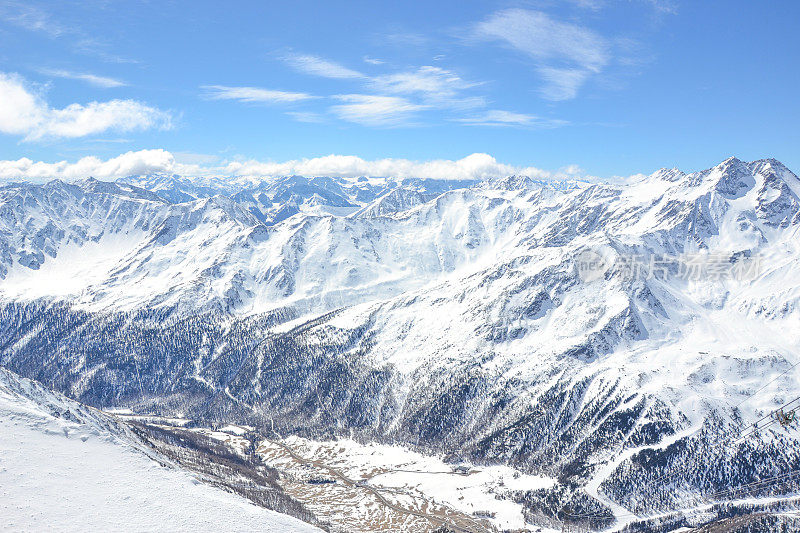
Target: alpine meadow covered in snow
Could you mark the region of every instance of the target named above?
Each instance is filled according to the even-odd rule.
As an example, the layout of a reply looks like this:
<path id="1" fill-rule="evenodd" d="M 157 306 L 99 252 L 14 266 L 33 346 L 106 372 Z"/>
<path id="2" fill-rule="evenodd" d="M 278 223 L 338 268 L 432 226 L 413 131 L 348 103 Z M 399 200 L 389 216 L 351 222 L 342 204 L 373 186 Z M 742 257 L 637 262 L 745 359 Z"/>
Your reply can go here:
<path id="1" fill-rule="evenodd" d="M 787 1 L 717 5 L 666 0 L 367 4 L 194 3 L 0 2 L 0 437 L 0 529 L 7 531 L 541 532 L 800 531 L 800 142 L 797 85 L 800 7 Z"/>

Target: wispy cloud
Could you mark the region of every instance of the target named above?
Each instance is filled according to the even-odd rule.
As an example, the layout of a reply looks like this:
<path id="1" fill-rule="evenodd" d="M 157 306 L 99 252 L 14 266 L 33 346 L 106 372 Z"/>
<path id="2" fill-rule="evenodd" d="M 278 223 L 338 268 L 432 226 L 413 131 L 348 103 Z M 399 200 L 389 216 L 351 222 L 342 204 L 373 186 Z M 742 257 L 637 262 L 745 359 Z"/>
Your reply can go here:
<path id="1" fill-rule="evenodd" d="M 418 69 L 375 77 L 370 80 L 370 88 L 381 93 L 412 96 L 420 100 L 422 104 L 439 108 L 462 109 L 470 109 L 486 106 L 485 97 L 463 94 L 467 90 L 478 86 L 482 83 L 466 81 L 454 72 L 439 67 L 429 66 L 423 66 Z"/>
<path id="2" fill-rule="evenodd" d="M 541 61 L 564 60 L 572 62 L 593 71 L 599 71 L 608 61 L 608 46 L 604 38 L 589 29 L 574 24 L 561 22 L 553 19 L 544 13 L 525 9 L 510 9 L 495 13 L 487 20 L 477 25 L 477 35 L 490 39 L 499 39 Z"/>
<path id="3" fill-rule="evenodd" d="M 542 66 L 537 68 L 537 71 L 543 80 L 547 82 L 540 90 L 540 94 L 545 98 L 554 101 L 560 101 L 572 99 L 576 97 L 580 88 L 590 75 L 590 72 L 582 69 L 568 68 L 558 68 Z"/>
<path id="4" fill-rule="evenodd" d="M 43 138 L 70 138 L 83 137 L 112 130 L 124 132 L 157 128 L 168 129 L 172 127 L 172 118 L 170 114 L 134 100 L 113 100 L 105 102 L 92 102 L 85 104 L 74 103 L 60 109 L 50 107 L 40 96 L 27 88 L 22 78 L 15 74 L 0 73 L 0 133 L 23 136 L 26 141 L 39 140 Z"/>
<path id="5" fill-rule="evenodd" d="M 565 100 L 575 97 L 581 85 L 593 74 L 598 74 L 610 61 L 609 44 L 605 38 L 585 27 L 556 20 L 542 12 L 523 9 L 508 9 L 492 14 L 488 19 L 476 25 L 474 34 L 478 39 L 502 42 L 526 54 L 535 61 L 538 71 L 546 82 L 542 90 L 542 96 L 552 100 Z"/>
<path id="6" fill-rule="evenodd" d="M 123 81 L 113 78 L 86 73 L 78 73 L 65 70 L 55 69 L 41 69 L 38 71 L 47 76 L 84 81 L 92 85 L 103 88 L 112 88 L 125 86 L 128 84 Z"/>
<path id="7" fill-rule="evenodd" d="M 345 103 L 335 105 L 328 110 L 340 119 L 367 126 L 396 127 L 410 124 L 416 112 L 426 108 L 427 106 L 414 103 L 402 97 L 377 95 L 355 94 L 336 95 L 335 98 Z"/>
<path id="8" fill-rule="evenodd" d="M 364 74 L 334 62 L 312 55 L 292 54 L 282 58 L 291 66 L 301 72 L 322 77 L 336 79 L 352 79 L 365 78 Z"/>
<path id="9" fill-rule="evenodd" d="M 285 113 L 291 117 L 295 120 L 299 122 L 310 123 L 322 123 L 326 121 L 325 117 L 319 113 L 303 111 L 294 111 L 290 112 Z"/>
<path id="10" fill-rule="evenodd" d="M 321 123 L 337 119 L 370 127 L 395 127 L 420 125 L 423 111 L 439 114 L 438 119 L 473 126 L 504 126 L 553 127 L 563 122 L 547 121 L 530 115 L 494 110 L 479 113 L 475 111 L 487 106 L 486 97 L 469 93 L 471 89 L 483 85 L 483 82 L 466 80 L 455 72 L 441 67 L 428 65 L 387 74 L 371 75 L 352 70 L 336 62 L 313 55 L 295 55 L 281 58 L 299 71 L 333 79 L 357 80 L 364 89 L 364 93 L 352 93 L 318 97 L 339 101 L 321 112 L 315 109 L 295 109 L 285 114 L 298 122 Z M 203 87 L 208 98 L 232 100 L 243 102 L 302 102 L 316 97 L 306 93 L 277 91 L 253 87 L 233 87 L 215 85 Z M 468 111 L 474 114 L 461 118 L 449 117 L 445 115 Z M 381 64 L 382 60 L 374 60 L 364 55 L 364 61 L 370 64 Z"/>
<path id="11" fill-rule="evenodd" d="M 593 11 L 598 11 L 603 8 L 606 4 L 606 0 L 568 0 L 573 4 L 580 8 L 587 9 Z"/>
<path id="12" fill-rule="evenodd" d="M 673 14 L 677 13 L 677 2 L 673 0 L 628 0 L 629 3 L 635 3 L 648 4 L 655 12 L 666 14 Z M 608 6 L 609 2 L 608 0 L 568 0 L 573 4 L 581 8 L 588 9 L 592 11 L 598 11 Z"/>
<path id="13" fill-rule="evenodd" d="M 374 58 L 373 58 L 369 56 L 364 56 L 363 59 L 364 62 L 373 65 L 380 65 L 385 63 L 386 62 L 380 59 Z"/>
<path id="14" fill-rule="evenodd" d="M 477 126 L 494 126 L 507 127 L 511 126 L 535 128 L 552 128 L 567 125 L 566 121 L 555 119 L 544 119 L 534 115 L 518 113 L 502 110 L 488 110 L 485 112 L 474 116 L 457 119 L 454 120 L 466 125 Z"/>
<path id="15" fill-rule="evenodd" d="M 57 38 L 67 34 L 74 33 L 74 30 L 54 20 L 46 11 L 27 2 L 19 2 L 10 0 L 0 3 L 0 14 L 5 22 L 9 23 L 29 31 L 42 33 L 52 38 Z"/>
<path id="16" fill-rule="evenodd" d="M 291 92 L 267 89 L 256 87 L 236 87 L 217 85 L 208 85 L 200 87 L 206 91 L 205 96 L 210 99 L 221 100 L 234 100 L 249 103 L 290 103 L 308 100 L 316 98 L 315 96 L 305 93 L 299 92 Z"/>
<path id="17" fill-rule="evenodd" d="M 96 32 L 89 33 L 80 28 L 74 21 L 64 22 L 56 19 L 46 10 L 29 2 L 21 2 L 14 0 L 3 0 L 0 4 L 0 21 L 16 26 L 25 30 L 42 34 L 52 39 L 63 39 L 68 42 L 71 48 L 78 52 L 97 57 L 104 61 L 115 63 L 139 63 L 139 61 L 119 56 L 109 51 L 109 44 L 96 38 Z"/>
<path id="18" fill-rule="evenodd" d="M 665 14 L 676 14 L 678 11 L 677 2 L 673 0 L 640 0 L 652 6 L 652 8 L 658 12 Z"/>
<path id="19" fill-rule="evenodd" d="M 418 33 L 402 32 L 396 32 L 394 33 L 383 33 L 376 36 L 378 41 L 382 44 L 398 47 L 408 48 L 407 47 L 421 48 L 426 46 L 430 43 L 430 39 L 426 36 Z"/>
<path id="20" fill-rule="evenodd" d="M 423 66 L 415 70 L 380 76 L 371 79 L 371 86 L 376 90 L 394 94 L 417 94 L 429 98 L 454 98 L 460 91 L 477 86 L 479 83 L 465 81 L 454 72 L 442 68 L 431 66 Z"/>

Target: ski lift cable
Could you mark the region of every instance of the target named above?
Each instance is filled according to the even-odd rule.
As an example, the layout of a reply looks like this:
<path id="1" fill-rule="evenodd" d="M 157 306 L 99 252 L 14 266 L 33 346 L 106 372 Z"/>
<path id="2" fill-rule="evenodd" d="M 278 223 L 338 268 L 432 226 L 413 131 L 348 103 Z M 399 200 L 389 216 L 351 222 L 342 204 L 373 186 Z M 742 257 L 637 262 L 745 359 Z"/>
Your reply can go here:
<path id="1" fill-rule="evenodd" d="M 705 498 L 723 496 L 745 490 L 749 492 L 758 489 L 762 489 L 774 484 L 779 484 L 800 477 L 800 469 L 773 476 L 757 481 L 752 482 L 720 491 L 704 495 Z"/>
<path id="2" fill-rule="evenodd" d="M 752 493 L 753 491 L 765 489 L 771 486 L 783 484 L 792 481 L 796 481 L 800 476 L 800 471 L 793 471 L 789 473 L 749 484 L 720 491 L 709 496 L 717 498 L 733 495 L 740 492 Z"/>
<path id="3" fill-rule="evenodd" d="M 744 403 L 751 399 L 770 385 L 786 374 L 800 364 L 800 359 L 797 362 L 793 364 L 787 369 L 767 383 L 743 400 L 735 405 L 734 409 L 739 407 Z"/>
<path id="4" fill-rule="evenodd" d="M 778 421 L 774 419 L 770 420 L 765 426 L 757 427 L 759 423 L 781 410 L 798 401 L 800 397 L 797 397 L 778 408 L 772 411 L 755 422 L 753 427 L 749 427 L 740 431 L 738 437 L 733 444 L 736 444 L 743 441 L 759 430 L 763 430 L 768 428 Z M 665 480 L 687 471 L 692 467 L 687 466 L 679 470 L 667 473 L 655 479 L 644 484 L 645 487 Z M 608 518 L 608 515 L 575 515 L 567 514 L 567 516 L 578 518 Z M 737 407 L 754 396 L 766 387 L 766 385 L 735 406 Z M 800 361 L 767 384 L 767 386 L 799 364 Z M 794 413 L 800 410 L 800 405 L 790 410 L 789 413 Z M 737 491 L 748 485 L 744 485 L 730 490 Z M 616 515 L 619 516 L 637 516 L 634 512 L 627 515 Z M 800 473 L 800 470 L 791 472 L 788 474 L 795 474 Z M 727 447 L 732 448 L 730 445 L 722 444 Z M 708 496 L 715 496 L 715 492 Z M 762 481 L 766 481 L 773 478 L 768 478 Z"/>
<path id="5" fill-rule="evenodd" d="M 799 400 L 800 400 L 800 397 L 798 397 L 784 404 L 780 407 L 772 411 L 755 422 L 754 424 L 757 424 L 762 421 L 768 418 L 774 413 L 781 409 L 783 409 L 787 407 L 793 403 Z"/>
<path id="6" fill-rule="evenodd" d="M 751 425 L 743 429 L 739 432 L 738 437 L 734 440 L 732 444 L 723 444 L 726 448 L 733 449 L 735 445 L 745 440 L 749 437 L 757 432 L 768 428 L 778 421 L 774 419 L 762 426 L 758 426 L 758 424 L 776 414 L 792 404 L 800 400 L 800 397 L 797 397 L 778 408 L 769 412 Z M 800 407 L 800 406 L 796 406 L 784 414 L 796 413 Z"/>
<path id="7" fill-rule="evenodd" d="M 738 437 L 733 444 L 736 444 L 743 441 L 759 430 L 763 430 L 773 425 L 778 420 L 770 420 L 766 425 L 759 427 L 757 425 L 779 411 L 800 400 L 800 396 L 793 399 L 754 422 L 753 427 L 749 426 L 739 432 Z M 786 370 L 777 376 L 746 398 L 734 406 L 735 409 L 754 397 L 765 389 L 771 384 L 794 368 L 800 365 L 800 360 L 792 365 Z M 688 466 L 679 470 L 665 474 L 655 479 L 644 484 L 646 486 L 665 480 L 689 470 L 692 467 Z M 568 514 L 567 516 L 578 518 L 608 518 L 608 515 L 574 515 Z M 800 407 L 799 405 L 788 412 L 792 413 L 796 412 Z M 730 449 L 731 446 L 724 444 L 722 444 Z M 740 486 L 734 490 L 741 490 Z M 636 516 L 634 512 L 629 516 Z"/>
<path id="8" fill-rule="evenodd" d="M 764 416 L 754 423 L 753 426 L 748 427 L 745 434 L 741 435 L 732 443 L 735 444 L 744 440 L 758 431 L 763 430 L 771 426 L 777 422 L 777 419 L 773 419 L 763 426 L 758 426 L 759 423 L 781 411 L 796 401 L 800 400 L 800 396 L 788 402 Z M 783 414 L 796 413 L 800 409 L 800 405 L 785 412 Z"/>
<path id="9" fill-rule="evenodd" d="M 771 421 L 766 424 L 762 426 L 749 428 L 747 433 L 746 433 L 735 440 L 733 442 L 731 445 L 726 445 L 727 448 L 735 449 L 735 445 L 745 441 L 749 437 L 769 428 L 775 423 L 775 421 Z"/>
<path id="10" fill-rule="evenodd" d="M 658 483 L 682 473 L 693 467 L 687 466 L 671 473 L 667 473 L 645 484 L 644 486 L 648 486 L 653 484 Z M 749 427 L 744 429 L 739 433 L 739 437 L 734 442 L 734 444 L 741 442 L 750 436 L 755 432 L 755 429 Z M 781 407 L 771 412 L 757 421 L 756 424 L 762 421 L 781 409 L 782 409 L 800 399 L 800 397 L 798 397 L 788 402 Z M 774 419 L 767 424 L 757 429 L 766 429 L 776 422 Z M 794 408 L 791 412 L 794 412 L 800 408 L 800 406 Z M 743 435 L 741 434 L 746 431 L 748 432 Z M 727 445 L 723 445 L 730 448 L 731 446 Z"/>
<path id="11" fill-rule="evenodd" d="M 749 492 L 758 489 L 762 489 L 774 484 L 780 484 L 791 480 L 800 479 L 800 469 L 788 472 L 728 489 L 698 496 L 692 496 L 691 499 L 699 499 L 717 498 L 745 490 Z M 574 514 L 564 513 L 564 515 L 573 518 L 588 518 L 607 519 L 612 517 L 607 514 Z M 614 518 L 618 518 L 632 516 L 639 516 L 635 513 L 624 513 L 626 514 L 612 515 Z M 681 509 L 674 509 L 666 512 L 673 512 L 678 511 Z"/>
<path id="12" fill-rule="evenodd" d="M 719 500 L 723 497 L 743 492 L 751 495 L 755 490 L 760 490 L 779 485 L 800 480 L 800 470 L 795 470 L 789 472 L 724 490 L 706 494 L 693 496 L 688 498 L 683 498 L 683 501 L 690 499 L 695 501 L 713 505 L 719 504 L 719 501 L 714 502 L 708 501 L 711 499 Z M 667 513 L 679 511 L 681 509 L 670 509 Z"/>
<path id="13" fill-rule="evenodd" d="M 759 485 L 769 485 L 776 481 L 783 481 L 794 478 L 800 475 L 800 469 L 792 471 L 742 485 L 736 487 L 715 492 L 705 495 L 705 497 L 717 497 L 728 494 L 737 492 L 743 489 L 752 490 L 758 488 L 764 488 Z"/>
<path id="14" fill-rule="evenodd" d="M 705 498 L 709 498 L 713 497 L 718 498 L 727 494 L 737 492 L 743 489 L 763 488 L 765 487 L 755 487 L 758 485 L 768 486 L 776 481 L 785 481 L 800 476 L 800 469 L 792 471 L 756 481 L 721 491 L 694 497 Z M 689 469 L 687 467 L 681 470 L 684 471 Z M 681 472 L 679 470 L 676 474 Z"/>

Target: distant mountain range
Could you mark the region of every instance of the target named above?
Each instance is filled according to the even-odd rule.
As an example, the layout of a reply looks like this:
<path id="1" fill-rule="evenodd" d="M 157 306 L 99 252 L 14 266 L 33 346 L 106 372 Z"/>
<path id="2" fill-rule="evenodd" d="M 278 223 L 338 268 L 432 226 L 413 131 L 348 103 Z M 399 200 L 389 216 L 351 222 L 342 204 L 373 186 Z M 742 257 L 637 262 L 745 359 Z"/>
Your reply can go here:
<path id="1" fill-rule="evenodd" d="M 456 460 L 506 464 L 559 478 L 559 487 L 508 494 L 525 505 L 530 517 L 558 517 L 564 508 L 591 517 L 597 527 L 633 523 L 639 515 L 689 507 L 691 498 L 800 468 L 798 433 L 775 424 L 737 441 L 755 422 L 800 395 L 800 382 L 791 370 L 800 360 L 800 179 L 777 160 L 746 162 L 731 158 L 708 170 L 689 174 L 669 169 L 622 184 L 539 181 L 517 176 L 487 181 L 308 178 L 294 177 L 243 182 L 159 175 L 134 177 L 111 183 L 88 179 L 74 183 L 14 184 L 0 188 L 0 364 L 89 405 L 273 428 L 280 432 L 321 438 L 348 435 L 361 440 L 400 443 Z M 597 269 L 588 277 L 580 264 L 587 257 L 597 258 Z M 765 488 L 749 504 L 768 505 L 758 496 L 776 493 Z"/>

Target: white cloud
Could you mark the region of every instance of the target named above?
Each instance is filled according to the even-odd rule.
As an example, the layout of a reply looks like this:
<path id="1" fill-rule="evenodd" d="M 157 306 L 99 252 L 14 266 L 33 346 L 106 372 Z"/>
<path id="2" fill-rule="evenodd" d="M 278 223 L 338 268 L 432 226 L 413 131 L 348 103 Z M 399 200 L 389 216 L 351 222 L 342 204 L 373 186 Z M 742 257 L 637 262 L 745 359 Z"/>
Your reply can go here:
<path id="1" fill-rule="evenodd" d="M 326 114 L 304 110 L 294 110 L 286 114 L 298 122 L 321 123 L 334 118 L 373 127 L 392 127 L 412 125 L 415 114 L 423 110 L 472 110 L 487 106 L 484 97 L 464 95 L 464 91 L 481 84 L 464 80 L 456 73 L 439 67 L 423 66 L 418 69 L 373 77 L 363 77 L 363 84 L 375 94 L 343 94 L 326 97 L 342 103 L 328 106 Z M 317 97 L 308 94 L 269 90 L 251 87 L 231 87 L 214 85 L 202 87 L 207 91 L 206 98 L 236 100 L 243 102 L 299 102 Z"/>
<path id="2" fill-rule="evenodd" d="M 462 97 L 459 92 L 481 84 L 466 81 L 453 72 L 439 67 L 429 66 L 422 66 L 416 70 L 375 77 L 371 81 L 370 86 L 377 91 L 392 94 L 403 94 L 420 96 L 426 104 L 433 104 L 464 108 L 473 107 L 479 107 L 485 105 L 485 100 L 480 97 Z"/>
<path id="3" fill-rule="evenodd" d="M 19 76 L 0 73 L 0 132 L 10 134 L 26 134 L 33 130 L 34 126 L 42 121 L 43 105 L 36 96 L 26 90 Z"/>
<path id="4" fill-rule="evenodd" d="M 563 167 L 559 169 L 559 172 L 568 176 L 577 176 L 585 173 L 583 169 L 579 165 L 575 164 L 571 164 Z"/>
<path id="5" fill-rule="evenodd" d="M 44 137 L 64 137 L 71 138 L 100 133 L 110 130 L 124 131 L 145 130 L 153 128 L 160 128 L 167 129 L 171 128 L 171 117 L 167 113 L 133 100 L 113 100 L 106 102 L 91 102 L 85 105 L 77 104 L 72 104 L 62 109 L 47 109 L 44 122 L 34 125 L 27 137 L 30 141 Z"/>
<path id="6" fill-rule="evenodd" d="M 341 119 L 367 126 L 379 126 L 386 127 L 408 125 L 416 112 L 426 108 L 427 106 L 413 103 L 403 97 L 359 94 L 336 95 L 335 98 L 345 103 L 329 107 L 329 111 Z"/>
<path id="7" fill-rule="evenodd" d="M 510 9 L 494 13 L 487 21 L 477 24 L 477 35 L 490 39 L 499 39 L 539 60 L 568 60 L 593 71 L 599 71 L 608 61 L 607 43 L 603 38 L 591 30 L 577 25 L 554 20 L 544 13 L 525 9 Z"/>
<path id="8" fill-rule="evenodd" d="M 179 163 L 171 152 L 159 149 L 129 152 L 105 161 L 93 156 L 85 157 L 73 163 L 62 161 L 54 163 L 36 162 L 26 158 L 13 161 L 0 161 L 0 179 L 12 180 L 16 179 L 41 180 L 56 178 L 71 180 L 83 179 L 91 176 L 100 179 L 115 179 L 128 176 L 159 172 L 173 173 L 188 176 L 222 176 L 264 178 L 289 175 L 354 177 L 365 176 L 387 176 L 401 178 L 463 179 L 485 179 L 516 174 L 542 178 L 566 177 L 577 171 L 577 167 L 571 166 L 557 172 L 550 172 L 531 166 L 518 166 L 501 163 L 488 154 L 476 153 L 457 160 L 444 160 L 418 161 L 392 158 L 368 160 L 355 156 L 329 155 L 321 157 L 280 162 L 262 162 L 254 160 L 221 162 L 215 166 L 204 166 L 194 163 Z"/>
<path id="9" fill-rule="evenodd" d="M 84 157 L 74 163 L 63 161 L 55 163 L 35 162 L 27 158 L 23 158 L 15 161 L 0 161 L 0 177 L 8 180 L 19 179 L 37 180 L 57 178 L 71 180 L 93 177 L 101 179 L 106 179 L 164 171 L 177 167 L 172 153 L 160 149 L 129 152 L 104 161 L 94 156 Z"/>
<path id="10" fill-rule="evenodd" d="M 465 80 L 457 73 L 438 66 L 424 65 L 415 69 L 380 75 L 370 76 L 316 56 L 308 55 L 291 55 L 282 58 L 300 71 L 330 78 L 347 79 L 358 79 L 371 94 L 342 94 L 329 97 L 343 103 L 328 106 L 327 114 L 339 119 L 372 127 L 391 127 L 417 125 L 414 119 L 418 112 L 425 110 L 438 111 L 472 111 L 487 107 L 487 101 L 484 96 L 470 95 L 467 91 L 484 83 Z M 535 117 L 519 115 L 512 119 L 509 112 L 489 111 L 485 116 L 451 120 L 455 122 L 477 126 L 518 125 L 548 127 L 563 124 L 541 120 Z M 295 112 L 287 114 L 300 122 L 324 122 L 324 116 L 316 112 Z M 363 59 L 366 63 L 377 65 L 384 62 L 364 55 Z M 547 94 L 559 100 L 562 95 L 554 95 L 552 91 Z"/>
<path id="11" fill-rule="evenodd" d="M 578 25 L 554 20 L 545 13 L 523 9 L 507 9 L 493 14 L 485 21 L 478 24 L 475 29 L 475 36 L 480 39 L 501 41 L 533 58 L 537 64 L 537 69 L 547 83 L 542 91 L 544 97 L 554 100 L 563 100 L 575 97 L 580 87 L 590 75 L 599 73 L 610 61 L 609 44 L 606 39 L 589 29 Z"/>
<path id="12" fill-rule="evenodd" d="M 298 92 L 290 92 L 253 87 L 235 87 L 216 85 L 209 85 L 200 87 L 206 91 L 206 97 L 219 100 L 234 100 L 251 103 L 290 103 L 312 99 L 317 97 L 309 94 Z"/>
<path id="13" fill-rule="evenodd" d="M 363 56 L 363 61 L 369 64 L 374 65 L 380 65 L 385 63 L 386 62 L 380 59 L 374 58 L 367 56 Z"/>
<path id="14" fill-rule="evenodd" d="M 126 83 L 118 79 L 86 73 L 77 73 L 69 71 L 56 69 L 40 69 L 41 73 L 49 76 L 70 79 L 81 80 L 98 87 L 107 88 L 112 88 L 126 86 Z"/>
<path id="15" fill-rule="evenodd" d="M 113 100 L 105 102 L 91 102 L 84 105 L 75 103 L 69 105 L 62 109 L 51 108 L 40 96 L 27 89 L 22 78 L 14 74 L 0 73 L 0 133 L 24 136 L 24 140 L 29 141 L 50 137 L 76 138 L 112 130 L 121 132 L 157 128 L 167 129 L 171 127 L 171 116 L 165 112 L 133 100 Z"/>
<path id="16" fill-rule="evenodd" d="M 334 62 L 326 60 L 317 56 L 309 55 L 294 54 L 285 57 L 284 60 L 297 70 L 304 73 L 334 79 L 356 79 L 365 77 L 362 73 L 348 68 Z"/>
<path id="17" fill-rule="evenodd" d="M 467 125 L 484 126 L 513 126 L 539 128 L 551 128 L 566 125 L 566 121 L 554 119 L 544 119 L 533 115 L 518 113 L 502 110 L 487 110 L 486 112 L 473 116 L 454 120 Z"/>

